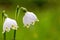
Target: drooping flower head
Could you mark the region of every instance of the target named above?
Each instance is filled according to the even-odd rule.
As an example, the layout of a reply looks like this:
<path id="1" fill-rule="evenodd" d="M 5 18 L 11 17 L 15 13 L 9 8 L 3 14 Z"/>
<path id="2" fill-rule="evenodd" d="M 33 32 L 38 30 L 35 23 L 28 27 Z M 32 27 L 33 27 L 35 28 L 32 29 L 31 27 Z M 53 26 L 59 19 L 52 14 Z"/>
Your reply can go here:
<path id="1" fill-rule="evenodd" d="M 23 19 L 23 21 L 24 27 L 25 25 L 28 29 L 30 25 L 35 25 L 33 24 L 37 21 L 39 21 L 37 17 L 33 12 L 29 12 L 27 11 L 24 16 Z"/>
<path id="2" fill-rule="evenodd" d="M 6 18 L 3 25 L 3 34 L 5 31 L 9 32 L 11 28 L 15 30 L 17 30 L 18 26 L 17 27 L 17 22 L 15 20 L 8 18 Z"/>

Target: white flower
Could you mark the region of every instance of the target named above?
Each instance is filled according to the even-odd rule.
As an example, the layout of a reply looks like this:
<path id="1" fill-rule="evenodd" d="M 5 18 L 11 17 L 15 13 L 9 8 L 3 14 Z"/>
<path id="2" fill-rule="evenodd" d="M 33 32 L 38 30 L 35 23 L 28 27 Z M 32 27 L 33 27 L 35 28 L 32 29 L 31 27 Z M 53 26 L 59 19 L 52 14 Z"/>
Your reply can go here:
<path id="1" fill-rule="evenodd" d="M 15 30 L 17 30 L 18 26 L 17 27 L 17 22 L 15 20 L 8 18 L 6 18 L 3 25 L 3 34 L 5 31 L 9 32 L 11 28 Z"/>
<path id="2" fill-rule="evenodd" d="M 39 21 L 36 15 L 32 12 L 26 12 L 23 18 L 23 21 L 24 27 L 25 25 L 28 29 L 30 25 L 35 25 L 33 24 L 37 21 Z"/>

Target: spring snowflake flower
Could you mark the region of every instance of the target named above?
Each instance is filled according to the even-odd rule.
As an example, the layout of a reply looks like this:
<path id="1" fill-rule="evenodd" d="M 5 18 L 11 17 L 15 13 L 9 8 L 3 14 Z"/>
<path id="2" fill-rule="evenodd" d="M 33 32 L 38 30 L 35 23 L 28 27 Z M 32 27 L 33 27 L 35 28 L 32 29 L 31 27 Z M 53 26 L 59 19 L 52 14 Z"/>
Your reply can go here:
<path id="1" fill-rule="evenodd" d="M 23 18 L 23 21 L 24 27 L 25 25 L 28 29 L 30 25 L 35 25 L 33 24 L 37 21 L 39 21 L 36 15 L 32 12 L 26 12 Z"/>
<path id="2" fill-rule="evenodd" d="M 12 29 L 17 30 L 18 26 L 17 27 L 17 22 L 15 20 L 8 18 L 6 18 L 3 25 L 3 34 L 5 31 L 9 32 L 11 28 Z"/>

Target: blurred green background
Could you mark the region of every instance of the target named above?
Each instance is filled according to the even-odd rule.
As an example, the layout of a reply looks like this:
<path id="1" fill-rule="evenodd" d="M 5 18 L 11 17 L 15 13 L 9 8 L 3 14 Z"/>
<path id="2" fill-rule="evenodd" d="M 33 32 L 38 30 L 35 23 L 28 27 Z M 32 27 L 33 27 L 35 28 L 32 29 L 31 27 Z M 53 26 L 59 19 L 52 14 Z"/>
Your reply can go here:
<path id="1" fill-rule="evenodd" d="M 24 7 L 28 9 L 28 11 L 31 11 L 35 13 L 40 21 L 35 23 L 35 25 L 34 26 L 29 28 L 29 29 L 22 27 L 24 26 L 22 22 L 22 19 L 24 15 L 24 14 L 21 10 L 17 23 L 18 21 L 19 29 L 17 30 L 16 39 L 17 40 L 60 40 L 60 0 L 0 0 L 0 40 L 4 40 L 3 39 L 2 29 L 3 31 L 2 27 L 3 29 L 2 16 L 2 11 L 5 10 L 6 10 L 6 15 L 7 13 L 9 17 L 13 19 L 15 19 L 16 6 L 17 4 L 21 7 Z M 13 30 L 12 30 L 8 33 L 7 34 L 7 40 L 13 40 Z"/>

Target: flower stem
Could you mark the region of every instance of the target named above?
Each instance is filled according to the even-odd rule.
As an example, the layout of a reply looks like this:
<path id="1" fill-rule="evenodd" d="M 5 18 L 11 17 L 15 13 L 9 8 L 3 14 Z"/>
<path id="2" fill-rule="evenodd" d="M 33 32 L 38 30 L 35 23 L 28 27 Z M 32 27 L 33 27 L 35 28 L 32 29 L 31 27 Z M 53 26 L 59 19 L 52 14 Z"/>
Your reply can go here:
<path id="1" fill-rule="evenodd" d="M 19 10 L 19 5 L 17 5 L 17 7 L 15 15 L 15 16 L 16 21 L 18 16 Z M 14 30 L 14 40 L 16 40 L 16 30 Z"/>
<path id="2" fill-rule="evenodd" d="M 17 5 L 15 16 L 16 21 L 19 13 L 19 5 Z"/>
<path id="3" fill-rule="evenodd" d="M 4 40 L 6 40 L 6 31 L 4 34 Z"/>
<path id="4" fill-rule="evenodd" d="M 17 40 L 15 39 L 16 37 L 16 30 L 14 30 L 14 40 Z"/>
<path id="5" fill-rule="evenodd" d="M 19 13 L 17 15 L 19 18 L 19 14 L 21 13 L 21 9 L 23 12 L 27 12 L 27 9 L 23 7 L 20 7 L 19 9 Z"/>
<path id="6" fill-rule="evenodd" d="M 2 17 L 2 24 L 4 21 L 5 17 L 4 13 L 5 15 L 5 10 L 3 10 Z M 4 40 L 6 40 L 6 30 L 3 35 L 4 36 Z"/>

